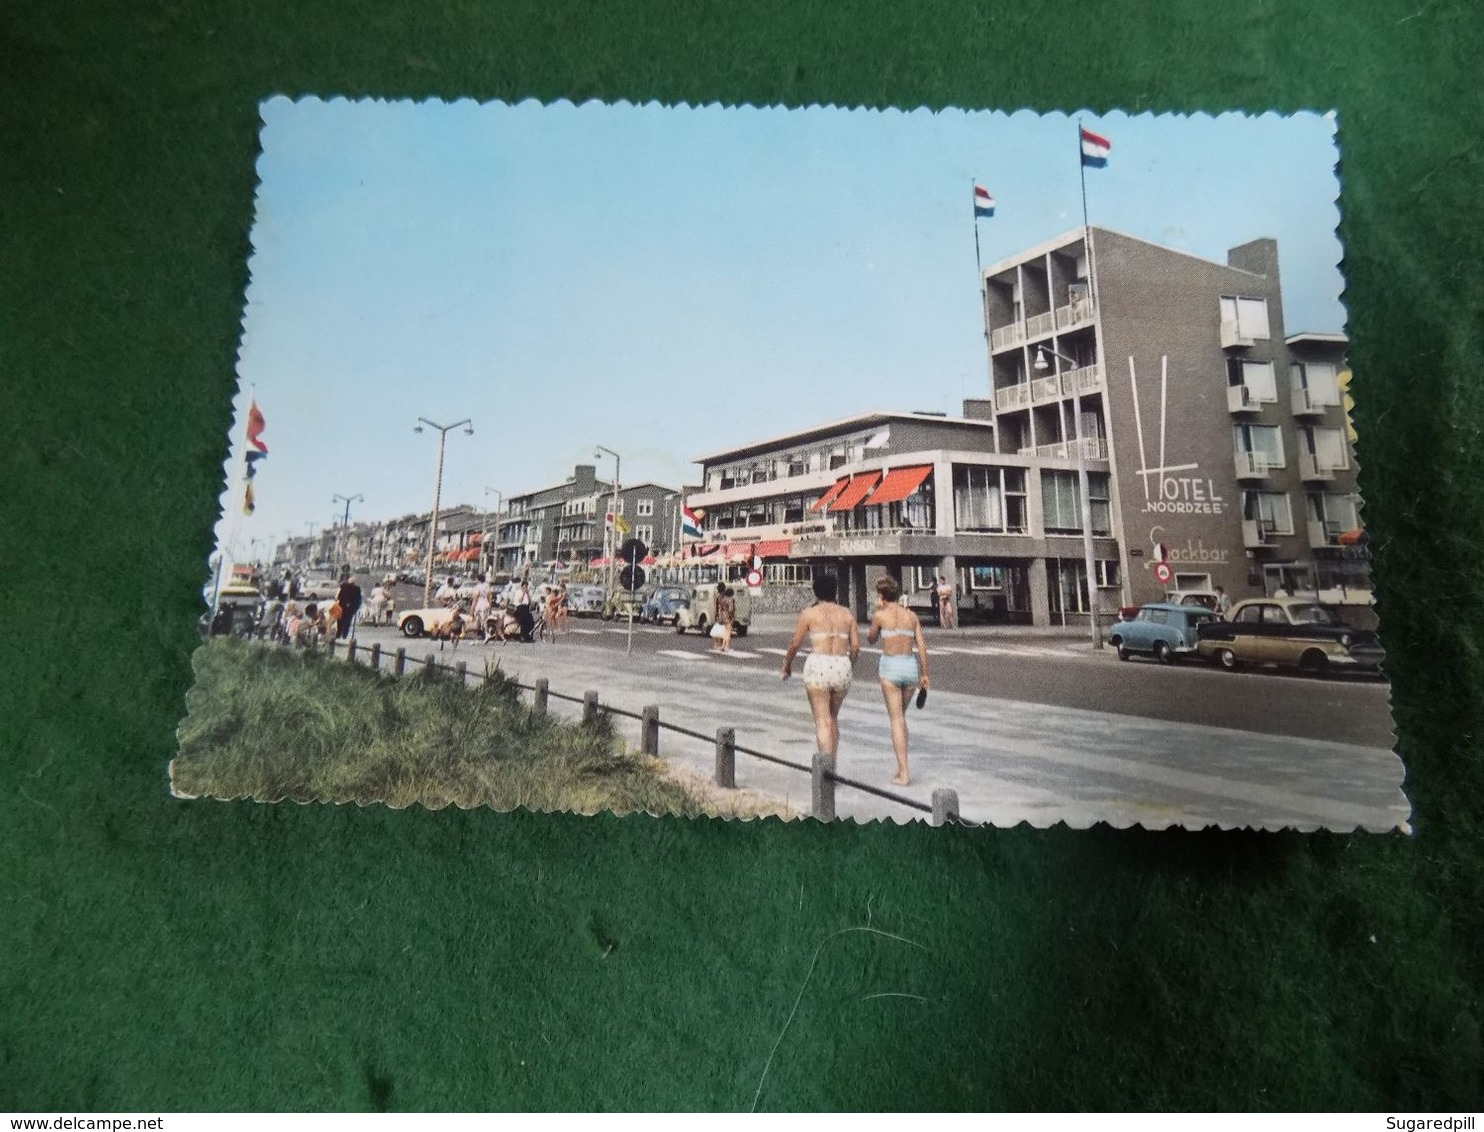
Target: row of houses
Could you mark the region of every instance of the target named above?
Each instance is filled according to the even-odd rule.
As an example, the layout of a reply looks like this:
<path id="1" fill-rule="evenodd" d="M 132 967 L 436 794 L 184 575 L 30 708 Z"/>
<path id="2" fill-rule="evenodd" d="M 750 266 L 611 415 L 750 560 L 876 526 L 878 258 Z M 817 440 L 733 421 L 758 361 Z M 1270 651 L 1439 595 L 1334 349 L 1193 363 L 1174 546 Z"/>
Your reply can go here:
<path id="1" fill-rule="evenodd" d="M 628 531 L 670 559 L 672 571 L 737 574 L 761 561 L 768 583 L 805 585 L 813 569 L 830 568 L 843 580 L 845 599 L 864 617 L 875 577 L 890 572 L 910 594 L 925 594 L 942 575 L 984 619 L 1037 624 L 1067 623 L 1183 590 L 1223 589 L 1232 599 L 1284 590 L 1363 607 L 1372 601 L 1348 411 L 1347 340 L 1336 329 L 1290 333 L 1285 326 L 1277 245 L 1263 238 L 1230 250 L 1222 264 L 1100 227 L 1080 228 L 984 268 L 981 280 L 988 389 L 955 416 L 888 409 L 857 414 L 697 456 L 701 482 L 683 489 L 648 483 L 614 489 L 583 464 L 565 482 L 498 500 L 493 511 L 459 507 L 441 515 L 435 548 L 439 562 L 475 562 L 498 572 L 589 562 L 604 552 L 605 514 L 616 509 Z M 380 564 L 416 563 L 426 554 L 428 514 L 322 533 L 336 546 L 338 559 Z M 702 538 L 681 539 L 681 507 L 701 517 Z"/>

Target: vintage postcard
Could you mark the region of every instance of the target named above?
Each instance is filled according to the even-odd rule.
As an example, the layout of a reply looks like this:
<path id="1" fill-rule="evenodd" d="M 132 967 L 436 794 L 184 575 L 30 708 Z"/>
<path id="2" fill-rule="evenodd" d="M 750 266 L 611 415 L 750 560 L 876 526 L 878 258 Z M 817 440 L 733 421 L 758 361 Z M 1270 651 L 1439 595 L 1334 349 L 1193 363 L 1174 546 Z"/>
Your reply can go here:
<path id="1" fill-rule="evenodd" d="M 1331 114 L 1196 117 L 388 102 L 274 98 L 265 103 L 235 420 L 192 694 L 169 784 L 178 796 L 281 801 L 1045 825 L 1385 831 L 1408 828 L 1359 499 L 1338 225 L 1336 121 Z"/>

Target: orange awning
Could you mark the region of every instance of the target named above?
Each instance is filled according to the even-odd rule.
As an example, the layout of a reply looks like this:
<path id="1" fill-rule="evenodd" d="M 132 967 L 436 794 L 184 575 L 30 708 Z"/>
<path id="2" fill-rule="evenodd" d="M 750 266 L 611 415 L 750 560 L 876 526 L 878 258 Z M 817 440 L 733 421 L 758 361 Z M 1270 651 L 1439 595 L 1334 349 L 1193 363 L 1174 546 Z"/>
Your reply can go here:
<path id="1" fill-rule="evenodd" d="M 839 480 L 817 501 L 810 506 L 810 511 L 819 511 L 827 509 L 832 501 L 846 488 L 851 478 L 847 476 Z"/>
<path id="2" fill-rule="evenodd" d="M 848 487 L 836 496 L 830 506 L 830 511 L 848 511 L 859 505 L 864 498 L 882 479 L 880 472 L 866 472 L 855 476 L 850 482 Z"/>
<path id="3" fill-rule="evenodd" d="M 878 487 L 866 502 L 871 505 L 900 502 L 915 492 L 932 472 L 932 465 L 896 469 L 888 472 Z"/>
<path id="4" fill-rule="evenodd" d="M 791 540 L 787 539 L 758 541 L 755 545 L 757 555 L 764 558 L 787 557 L 791 550 Z"/>

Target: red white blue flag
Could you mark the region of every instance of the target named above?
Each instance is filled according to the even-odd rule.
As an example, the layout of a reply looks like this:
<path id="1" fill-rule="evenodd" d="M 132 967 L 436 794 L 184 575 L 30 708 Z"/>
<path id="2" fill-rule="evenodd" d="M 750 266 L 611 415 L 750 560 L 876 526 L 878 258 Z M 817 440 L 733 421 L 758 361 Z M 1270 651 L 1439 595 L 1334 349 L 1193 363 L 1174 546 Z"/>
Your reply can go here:
<path id="1" fill-rule="evenodd" d="M 973 189 L 974 219 L 993 217 L 996 203 L 988 189 L 974 181 Z"/>
<path id="2" fill-rule="evenodd" d="M 700 540 L 704 535 L 700 520 L 695 513 L 689 507 L 682 507 L 681 513 L 682 519 L 682 537 Z"/>
<path id="3" fill-rule="evenodd" d="M 1108 139 L 1079 126 L 1081 154 L 1081 164 L 1085 167 L 1103 168 L 1107 165 L 1111 144 Z"/>

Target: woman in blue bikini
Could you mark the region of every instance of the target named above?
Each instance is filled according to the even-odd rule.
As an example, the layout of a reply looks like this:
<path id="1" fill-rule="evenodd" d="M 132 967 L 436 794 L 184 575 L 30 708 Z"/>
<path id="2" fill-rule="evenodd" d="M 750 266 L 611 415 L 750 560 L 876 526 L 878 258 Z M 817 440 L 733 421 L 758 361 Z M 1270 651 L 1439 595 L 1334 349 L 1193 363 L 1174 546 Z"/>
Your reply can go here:
<path id="1" fill-rule="evenodd" d="M 897 786 L 909 785 L 907 707 L 914 693 L 919 694 L 919 706 L 929 688 L 928 655 L 920 621 L 917 615 L 899 603 L 902 587 L 890 576 L 879 579 L 876 586 L 880 601 L 867 635 L 868 642 L 875 645 L 879 638 L 882 652 L 879 661 L 878 676 L 890 720 L 892 742 L 897 764 L 897 774 L 892 781 Z"/>

